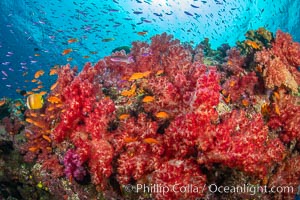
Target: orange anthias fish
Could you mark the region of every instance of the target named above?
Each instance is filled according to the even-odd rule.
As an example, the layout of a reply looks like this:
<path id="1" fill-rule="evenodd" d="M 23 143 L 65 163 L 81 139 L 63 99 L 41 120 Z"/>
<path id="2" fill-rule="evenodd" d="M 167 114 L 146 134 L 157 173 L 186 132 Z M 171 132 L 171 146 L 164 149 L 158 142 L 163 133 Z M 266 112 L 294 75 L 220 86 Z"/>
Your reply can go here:
<path id="1" fill-rule="evenodd" d="M 129 143 L 137 141 L 137 137 L 134 138 L 130 137 L 126 137 L 125 139 L 124 137 L 124 142 L 127 143 Z"/>
<path id="2" fill-rule="evenodd" d="M 46 135 L 42 135 L 42 137 L 50 143 L 51 143 L 51 141 L 50 137 Z"/>
<path id="3" fill-rule="evenodd" d="M 74 50 L 72 48 L 68 48 L 68 49 L 63 50 L 62 55 L 64 55 L 68 54 Z"/>
<path id="4" fill-rule="evenodd" d="M 56 103 L 61 103 L 61 99 L 55 96 L 52 96 L 48 98 L 47 101 L 51 103 L 58 104 Z"/>
<path id="5" fill-rule="evenodd" d="M 7 101 L 5 98 L 2 98 L 0 101 L 0 107 L 4 105 Z"/>
<path id="6" fill-rule="evenodd" d="M 151 72 L 149 71 L 145 71 L 147 72 L 139 72 L 132 74 L 130 78 L 129 77 L 129 81 L 132 81 L 144 78 L 149 76 Z"/>
<path id="7" fill-rule="evenodd" d="M 78 39 L 76 38 L 72 38 L 68 40 L 69 45 L 71 43 L 79 42 L 78 41 Z"/>
<path id="8" fill-rule="evenodd" d="M 259 49 L 260 47 L 260 45 L 255 42 L 250 40 L 246 40 L 245 43 L 249 46 L 250 46 L 254 49 Z"/>
<path id="9" fill-rule="evenodd" d="M 143 139 L 144 142 L 150 144 L 159 144 L 161 143 L 157 140 L 153 138 L 147 138 Z"/>
<path id="10" fill-rule="evenodd" d="M 130 117 L 130 115 L 128 114 L 121 114 L 119 117 L 120 120 L 124 120 Z"/>
<path id="11" fill-rule="evenodd" d="M 130 90 L 125 90 L 121 92 L 121 95 L 126 97 L 130 97 L 134 95 L 136 91 L 136 85 L 134 84 L 132 85 Z"/>
<path id="12" fill-rule="evenodd" d="M 155 117 L 156 116 L 158 118 L 164 119 L 168 119 L 169 118 L 169 114 L 163 111 L 156 113 Z"/>
<path id="13" fill-rule="evenodd" d="M 49 75 L 51 76 L 57 74 L 57 69 L 53 68 L 51 69 L 50 70 Z"/>
<path id="14" fill-rule="evenodd" d="M 50 88 L 51 91 L 55 89 L 57 87 L 58 83 L 59 82 L 57 82 L 53 84 Z"/>
<path id="15" fill-rule="evenodd" d="M 138 35 L 143 36 L 147 34 L 149 32 L 145 31 L 140 31 L 142 32 L 137 32 Z"/>
<path id="16" fill-rule="evenodd" d="M 142 101 L 144 103 L 148 103 L 154 101 L 155 98 L 152 96 L 145 96 Z"/>

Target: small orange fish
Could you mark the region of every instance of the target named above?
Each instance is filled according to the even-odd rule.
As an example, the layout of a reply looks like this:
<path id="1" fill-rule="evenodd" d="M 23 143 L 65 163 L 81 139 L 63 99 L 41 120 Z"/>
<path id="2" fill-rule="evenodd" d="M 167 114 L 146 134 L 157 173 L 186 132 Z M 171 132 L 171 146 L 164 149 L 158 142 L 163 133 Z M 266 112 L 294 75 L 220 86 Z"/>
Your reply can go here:
<path id="1" fill-rule="evenodd" d="M 23 104 L 19 101 L 15 101 L 14 105 L 17 107 L 23 106 L 21 105 Z"/>
<path id="2" fill-rule="evenodd" d="M 159 76 L 163 74 L 164 72 L 164 70 L 159 70 L 156 72 L 156 76 Z"/>
<path id="3" fill-rule="evenodd" d="M 68 49 L 63 50 L 62 55 L 66 55 L 73 51 L 73 49 L 72 48 L 68 48 Z"/>
<path id="4" fill-rule="evenodd" d="M 67 58 L 67 60 L 68 62 L 74 60 L 72 59 L 74 58 L 71 57 Z"/>
<path id="5" fill-rule="evenodd" d="M 47 101 L 51 103 L 58 104 L 56 103 L 61 103 L 61 99 L 55 96 L 52 96 L 48 98 Z"/>
<path id="6" fill-rule="evenodd" d="M 145 31 L 140 31 L 142 32 L 137 32 L 137 34 L 141 36 L 144 36 L 149 32 Z"/>
<path id="7" fill-rule="evenodd" d="M 34 123 L 34 121 L 30 118 L 26 118 L 25 121 L 29 123 Z"/>
<path id="8" fill-rule="evenodd" d="M 268 104 L 266 103 L 264 103 L 261 107 L 261 113 L 264 115 L 268 115 L 270 112 L 270 108 Z"/>
<path id="9" fill-rule="evenodd" d="M 40 89 L 44 87 L 43 85 L 39 85 L 40 86 L 36 87 Z"/>
<path id="10" fill-rule="evenodd" d="M 91 52 L 89 53 L 94 55 L 98 53 L 97 51 L 89 51 Z"/>
<path id="11" fill-rule="evenodd" d="M 82 57 L 86 59 L 88 58 L 91 57 L 87 55 Z"/>
<path id="12" fill-rule="evenodd" d="M 0 107 L 4 105 L 6 103 L 6 99 L 4 98 L 3 97 L 0 101 Z"/>
<path id="13" fill-rule="evenodd" d="M 53 68 L 51 69 L 50 70 L 49 75 L 51 76 L 57 74 L 57 69 Z"/>
<path id="14" fill-rule="evenodd" d="M 126 137 L 125 139 L 124 137 L 124 142 L 127 143 L 129 143 L 137 141 L 137 137 L 135 138 L 130 137 Z"/>
<path id="15" fill-rule="evenodd" d="M 42 91 L 38 94 L 43 95 L 47 94 L 47 91 Z"/>
<path id="16" fill-rule="evenodd" d="M 155 98 L 152 96 L 145 96 L 142 101 L 144 103 L 148 103 L 154 101 Z"/>
<path id="17" fill-rule="evenodd" d="M 130 115 L 128 114 L 121 114 L 119 117 L 120 120 L 124 120 L 130 117 Z"/>
<path id="18" fill-rule="evenodd" d="M 139 72 L 132 74 L 130 78 L 129 77 L 129 81 L 132 81 L 144 78 L 150 75 L 151 72 L 149 71 L 145 71 L 147 72 Z"/>
<path id="19" fill-rule="evenodd" d="M 275 91 L 273 94 L 273 99 L 276 100 L 280 100 L 280 94 L 279 93 Z"/>
<path id="20" fill-rule="evenodd" d="M 259 49 L 260 47 L 261 46 L 254 41 L 248 40 L 245 41 L 246 44 L 254 49 Z"/>
<path id="21" fill-rule="evenodd" d="M 231 99 L 231 95 L 230 94 L 226 97 L 224 97 L 224 100 L 227 104 L 230 103 Z"/>
<path id="22" fill-rule="evenodd" d="M 37 53 L 38 54 L 34 54 L 34 56 L 39 57 L 41 55 Z"/>
<path id="23" fill-rule="evenodd" d="M 243 99 L 242 101 L 242 105 L 246 107 L 248 107 L 250 103 L 248 99 Z"/>
<path id="24" fill-rule="evenodd" d="M 39 80 L 33 79 L 30 81 L 34 83 L 38 81 Z"/>
<path id="25" fill-rule="evenodd" d="M 275 104 L 274 106 L 274 110 L 277 115 L 280 115 L 280 110 L 278 104 Z"/>
<path id="26" fill-rule="evenodd" d="M 50 143 L 51 143 L 51 141 L 50 137 L 46 135 L 42 135 L 42 137 Z"/>
<path id="27" fill-rule="evenodd" d="M 153 138 L 147 138 L 143 139 L 144 142 L 150 144 L 159 144 L 161 143 L 157 140 Z"/>
<path id="28" fill-rule="evenodd" d="M 28 150 L 32 152 L 34 152 L 38 150 L 40 148 L 38 147 L 29 147 Z"/>
<path id="29" fill-rule="evenodd" d="M 32 112 L 29 114 L 33 117 L 37 117 L 37 113 Z"/>
<path id="30" fill-rule="evenodd" d="M 155 117 L 156 116 L 158 118 L 166 119 L 169 118 L 169 114 L 163 111 L 156 113 Z"/>
<path id="31" fill-rule="evenodd" d="M 50 88 L 51 91 L 55 89 L 57 87 L 58 83 L 59 82 L 57 82 L 53 84 Z"/>
<path id="32" fill-rule="evenodd" d="M 36 92 L 40 90 L 39 88 L 33 88 L 32 91 Z"/>
<path id="33" fill-rule="evenodd" d="M 45 71 L 44 73 L 44 70 L 41 70 L 37 71 L 34 75 L 35 79 L 39 78 L 40 76 L 44 75 Z"/>
<path id="34" fill-rule="evenodd" d="M 68 40 L 69 45 L 71 43 L 79 42 L 78 41 L 78 39 L 76 38 L 72 38 Z"/>
<path id="35" fill-rule="evenodd" d="M 132 85 L 130 90 L 125 90 L 121 92 L 121 95 L 126 97 L 130 97 L 134 95 L 136 91 L 136 85 L 134 84 Z"/>

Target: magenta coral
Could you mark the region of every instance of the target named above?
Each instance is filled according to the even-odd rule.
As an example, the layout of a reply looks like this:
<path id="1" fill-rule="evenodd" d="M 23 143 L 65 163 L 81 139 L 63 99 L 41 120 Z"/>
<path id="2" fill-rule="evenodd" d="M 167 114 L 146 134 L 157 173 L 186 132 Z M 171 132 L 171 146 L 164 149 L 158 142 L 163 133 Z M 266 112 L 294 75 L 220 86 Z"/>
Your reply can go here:
<path id="1" fill-rule="evenodd" d="M 84 167 L 83 168 L 83 163 L 81 163 L 79 156 L 73 149 L 69 149 L 66 153 L 64 157 L 64 161 L 63 161 L 65 168 L 65 170 L 64 170 L 67 177 L 70 181 L 73 178 L 78 181 L 82 181 L 87 174 L 87 173 Z"/>

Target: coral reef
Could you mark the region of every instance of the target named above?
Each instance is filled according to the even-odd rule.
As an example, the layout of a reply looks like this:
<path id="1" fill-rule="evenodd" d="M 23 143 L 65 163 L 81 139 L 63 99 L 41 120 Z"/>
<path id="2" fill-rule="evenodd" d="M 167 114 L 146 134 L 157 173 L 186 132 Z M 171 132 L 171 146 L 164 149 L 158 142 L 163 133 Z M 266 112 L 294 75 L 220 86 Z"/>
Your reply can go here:
<path id="1" fill-rule="evenodd" d="M 261 198 L 265 199 L 280 198 L 282 194 L 263 193 L 261 190 L 254 194 L 247 192 L 237 194 L 233 193 L 224 195 L 220 191 L 213 194 L 207 186 L 212 185 L 219 186 L 243 184 L 252 186 L 259 185 L 269 189 L 274 186 L 289 185 L 295 189 L 300 184 L 299 175 L 299 119 L 299 98 L 296 94 L 299 86 L 299 72 L 297 68 L 300 64 L 299 43 L 293 42 L 289 35 L 278 31 L 275 38 L 266 30 L 261 28 L 256 31 L 248 31 L 243 45 L 231 48 L 225 44 L 215 51 L 210 48 L 209 39 L 205 40 L 194 48 L 190 45 L 182 44 L 165 33 L 152 37 L 150 44 L 143 42 L 134 42 L 131 49 L 121 47 L 94 65 L 86 63 L 81 72 L 67 64 L 58 69 L 58 79 L 52 86 L 42 110 L 28 110 L 17 118 L 12 117 L 11 109 L 2 121 L 7 130 L 2 134 L 9 139 L 0 139 L 0 151 L 10 151 L 9 146 L 20 152 L 28 166 L 27 172 L 32 178 L 30 184 L 37 190 L 57 199 L 143 199 L 147 198 L 160 199 L 188 199 Z M 288 194 L 291 198 L 296 195 L 295 191 Z M 8 105 L 6 100 L 3 104 L 3 110 Z M 25 124 L 24 130 L 16 125 Z M 5 193 L 0 191 L 0 198 Z M 22 138 L 16 141 L 15 137 Z M 8 162 L 2 158 L 3 163 Z"/>

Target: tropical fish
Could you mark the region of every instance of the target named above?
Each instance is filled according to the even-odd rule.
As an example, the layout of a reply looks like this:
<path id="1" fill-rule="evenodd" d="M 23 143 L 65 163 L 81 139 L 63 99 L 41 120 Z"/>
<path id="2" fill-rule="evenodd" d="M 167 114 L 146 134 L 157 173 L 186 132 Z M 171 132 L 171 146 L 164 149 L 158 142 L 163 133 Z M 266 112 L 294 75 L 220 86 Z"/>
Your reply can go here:
<path id="1" fill-rule="evenodd" d="M 47 94 L 47 91 L 42 91 L 38 94 L 43 95 Z"/>
<path id="2" fill-rule="evenodd" d="M 156 116 L 158 118 L 166 119 L 169 118 L 169 114 L 163 111 L 156 113 L 155 117 Z"/>
<path id="3" fill-rule="evenodd" d="M 42 135 L 42 137 L 50 143 L 51 143 L 51 141 L 50 137 L 46 135 Z"/>
<path id="4" fill-rule="evenodd" d="M 26 106 L 27 104 L 28 109 L 39 109 L 43 107 L 44 101 L 42 95 L 34 93 L 35 94 L 32 94 L 27 97 L 27 101 Z"/>
<path id="5" fill-rule="evenodd" d="M 51 68 L 53 69 L 50 69 L 49 75 L 51 76 L 57 74 L 57 69 L 55 68 Z"/>
<path id="6" fill-rule="evenodd" d="M 53 90 L 57 87 L 58 83 L 59 82 L 54 83 L 50 88 L 50 90 Z"/>
<path id="7" fill-rule="evenodd" d="M 3 97 L 0 101 L 0 107 L 4 105 L 6 103 L 6 99 L 4 98 Z"/>
<path id="8" fill-rule="evenodd" d="M 137 32 L 138 35 L 143 36 L 147 34 L 149 32 L 145 31 L 140 31 L 142 32 Z"/>
<path id="9" fill-rule="evenodd" d="M 107 42 L 114 41 L 116 39 L 114 38 L 106 38 L 101 40 L 103 41 L 101 42 Z"/>
<path id="10" fill-rule="evenodd" d="M 62 55 L 64 55 L 68 54 L 74 50 L 72 48 L 68 48 L 68 49 L 63 50 Z"/>
<path id="11" fill-rule="evenodd" d="M 142 102 L 147 103 L 154 101 L 155 98 L 152 96 L 145 96 L 142 101 Z"/>
<path id="12" fill-rule="evenodd" d="M 132 56 L 126 57 L 128 56 L 111 56 L 110 59 L 111 61 L 116 62 L 123 62 L 129 64 L 134 62 L 133 58 Z"/>
<path id="13" fill-rule="evenodd" d="M 141 79 L 146 77 L 150 75 L 151 72 L 149 71 L 145 71 L 147 72 L 139 72 L 132 74 L 130 78 L 129 77 L 129 81 L 131 81 Z"/>
<path id="14" fill-rule="evenodd" d="M 254 41 L 248 40 L 245 41 L 246 44 L 254 49 L 259 49 L 260 47 L 261 46 Z"/>
<path id="15" fill-rule="evenodd" d="M 79 42 L 78 41 L 78 39 L 76 38 L 72 38 L 68 40 L 69 45 L 71 43 Z"/>
<path id="16" fill-rule="evenodd" d="M 134 84 L 132 85 L 130 90 L 123 90 L 121 93 L 121 95 L 126 97 L 130 97 L 134 95 L 136 91 L 136 85 Z"/>
<path id="17" fill-rule="evenodd" d="M 128 114 L 121 114 L 119 117 L 120 120 L 124 120 L 130 117 L 130 115 Z"/>
<path id="18" fill-rule="evenodd" d="M 158 70 L 155 75 L 158 76 L 162 75 L 164 72 L 164 70 Z"/>
<path id="19" fill-rule="evenodd" d="M 44 75 L 45 71 L 44 73 L 44 70 L 41 70 L 37 71 L 34 75 L 35 79 L 39 78 L 40 76 Z"/>
<path id="20" fill-rule="evenodd" d="M 48 98 L 47 101 L 51 103 L 58 104 L 56 103 L 61 103 L 61 99 L 55 96 L 52 96 Z"/>
<path id="21" fill-rule="evenodd" d="M 124 142 L 127 143 L 133 142 L 137 141 L 137 138 L 127 137 L 125 139 L 124 137 Z"/>
<path id="22" fill-rule="evenodd" d="M 143 139 L 144 142 L 150 144 L 159 144 L 161 143 L 157 140 L 153 138 L 147 138 Z"/>

